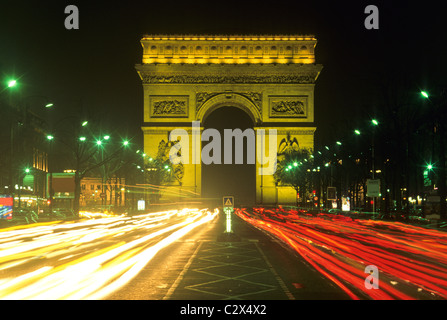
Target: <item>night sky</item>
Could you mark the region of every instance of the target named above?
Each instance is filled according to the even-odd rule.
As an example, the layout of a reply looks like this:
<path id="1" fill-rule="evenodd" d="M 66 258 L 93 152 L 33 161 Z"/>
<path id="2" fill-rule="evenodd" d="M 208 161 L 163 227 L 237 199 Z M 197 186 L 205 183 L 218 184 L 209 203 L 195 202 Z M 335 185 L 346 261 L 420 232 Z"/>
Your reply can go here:
<path id="1" fill-rule="evenodd" d="M 445 84 L 447 45 L 445 10 L 438 1 L 204 1 L 36 1 L 2 0 L 0 7 L 0 75 L 3 86 L 8 77 L 15 77 L 20 81 L 20 95 L 46 95 L 58 106 L 55 117 L 80 109 L 101 116 L 104 121 L 133 136 L 135 141 L 142 141 L 141 131 L 143 100 L 141 82 L 133 66 L 141 62 L 142 50 L 139 40 L 143 34 L 313 34 L 317 37 L 316 62 L 324 66 L 315 89 L 315 106 L 317 133 L 317 142 L 323 141 L 367 111 L 373 111 L 377 102 L 376 81 L 382 74 L 408 72 L 416 79 L 414 91 Z M 65 15 L 64 8 L 71 4 L 77 5 L 80 15 L 80 30 L 66 30 L 64 26 Z M 368 30 L 364 28 L 365 8 L 369 3 L 379 7 L 379 30 Z"/>

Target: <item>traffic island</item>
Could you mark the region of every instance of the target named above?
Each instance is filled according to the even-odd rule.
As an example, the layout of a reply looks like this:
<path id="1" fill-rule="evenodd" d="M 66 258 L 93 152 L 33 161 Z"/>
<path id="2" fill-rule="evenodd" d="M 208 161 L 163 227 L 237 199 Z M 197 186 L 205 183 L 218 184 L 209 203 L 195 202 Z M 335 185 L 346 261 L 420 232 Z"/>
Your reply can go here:
<path id="1" fill-rule="evenodd" d="M 241 238 L 234 233 L 232 229 L 232 215 L 234 211 L 233 203 L 234 203 L 233 197 L 224 197 L 224 204 L 223 211 L 225 214 L 225 232 L 222 233 L 218 235 L 217 240 L 219 242 L 237 242 L 241 240 Z"/>

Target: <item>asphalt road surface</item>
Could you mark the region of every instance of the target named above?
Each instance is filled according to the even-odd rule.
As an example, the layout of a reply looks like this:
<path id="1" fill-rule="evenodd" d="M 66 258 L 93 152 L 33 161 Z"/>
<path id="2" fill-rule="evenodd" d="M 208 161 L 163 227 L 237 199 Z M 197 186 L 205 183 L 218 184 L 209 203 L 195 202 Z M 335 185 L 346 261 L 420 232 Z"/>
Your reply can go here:
<path id="1" fill-rule="evenodd" d="M 447 295 L 447 237 L 445 232 L 391 222 L 349 219 L 345 217 L 326 215 L 308 215 L 293 211 L 258 209 L 252 210 L 237 209 L 231 216 L 231 232 L 226 232 L 227 220 L 223 212 L 193 209 L 159 212 L 135 216 L 124 216 L 66 222 L 53 222 L 6 228 L 0 231 L 0 299 L 24 300 L 28 299 L 51 300 L 59 299 L 128 300 L 269 300 L 432 299 L 445 299 Z M 366 270 L 366 266 L 375 266 L 375 270 Z"/>

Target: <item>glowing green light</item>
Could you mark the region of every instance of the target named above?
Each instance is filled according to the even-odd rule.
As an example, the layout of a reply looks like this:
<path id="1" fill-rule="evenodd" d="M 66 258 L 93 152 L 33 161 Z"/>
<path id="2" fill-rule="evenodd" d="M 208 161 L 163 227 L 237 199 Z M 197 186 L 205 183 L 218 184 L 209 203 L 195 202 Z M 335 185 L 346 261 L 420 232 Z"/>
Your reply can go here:
<path id="1" fill-rule="evenodd" d="M 28 169 L 27 167 L 25 170 L 26 173 L 29 173 L 30 171 L 29 167 Z"/>
<path id="2" fill-rule="evenodd" d="M 295 162 L 292 164 L 296 167 L 299 165 L 297 164 L 299 163 Z"/>
<path id="3" fill-rule="evenodd" d="M 102 141 L 101 140 L 97 140 L 96 144 L 99 145 L 103 144 L 102 143 Z"/>
<path id="4" fill-rule="evenodd" d="M 88 124 L 88 121 L 83 121 L 85 122 L 82 122 L 81 126 L 84 127 Z"/>
<path id="5" fill-rule="evenodd" d="M 339 141 L 337 141 L 336 143 L 337 145 L 341 145 L 343 144 Z"/>
<path id="6" fill-rule="evenodd" d="M 123 143 L 124 146 L 127 146 L 129 143 L 129 141 L 125 140 Z"/>
<path id="7" fill-rule="evenodd" d="M 10 80 L 8 83 L 8 87 L 10 88 L 16 86 L 17 82 L 16 80 Z"/>
<path id="8" fill-rule="evenodd" d="M 428 170 L 432 170 L 433 168 L 434 167 L 430 164 L 428 164 L 427 167 Z"/>
<path id="9" fill-rule="evenodd" d="M 109 137 L 111 136 L 108 135 L 104 136 L 105 141 L 106 140 L 109 140 L 111 138 Z"/>
<path id="10" fill-rule="evenodd" d="M 85 141 L 86 139 L 86 137 L 82 136 L 78 139 L 81 141 Z"/>
<path id="11" fill-rule="evenodd" d="M 54 138 L 55 137 L 51 135 L 47 135 L 47 140 L 53 140 Z"/>
<path id="12" fill-rule="evenodd" d="M 226 232 L 228 233 L 232 233 L 232 222 L 231 215 L 232 211 L 231 208 L 226 207 L 225 206 L 224 211 L 226 215 Z"/>
<path id="13" fill-rule="evenodd" d="M 425 91 L 421 91 L 421 95 L 425 98 L 429 98 L 429 96 L 427 92 Z"/>
<path id="14" fill-rule="evenodd" d="M 360 131 L 356 129 L 355 131 L 354 131 L 356 135 L 360 135 L 362 133 Z"/>
<path id="15" fill-rule="evenodd" d="M 371 121 L 373 125 L 378 125 L 378 121 L 376 119 L 372 119 Z"/>

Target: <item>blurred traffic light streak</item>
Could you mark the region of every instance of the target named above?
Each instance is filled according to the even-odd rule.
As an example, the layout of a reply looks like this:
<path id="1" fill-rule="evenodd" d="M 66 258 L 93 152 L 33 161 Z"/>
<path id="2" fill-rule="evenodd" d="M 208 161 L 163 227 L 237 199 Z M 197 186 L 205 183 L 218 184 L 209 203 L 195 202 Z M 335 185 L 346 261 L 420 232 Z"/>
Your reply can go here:
<path id="1" fill-rule="evenodd" d="M 254 208 L 254 210 L 238 209 L 235 213 L 247 222 L 276 236 L 293 249 L 318 271 L 337 285 L 352 299 L 378 299 L 382 300 L 397 299 L 447 299 L 447 233 L 396 222 L 369 220 L 354 220 L 348 217 L 321 213 L 315 215 L 294 210 Z M 376 265 L 380 273 L 380 289 L 366 289 L 364 280 L 368 275 L 364 270 L 367 265 Z"/>

